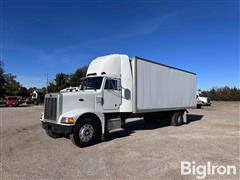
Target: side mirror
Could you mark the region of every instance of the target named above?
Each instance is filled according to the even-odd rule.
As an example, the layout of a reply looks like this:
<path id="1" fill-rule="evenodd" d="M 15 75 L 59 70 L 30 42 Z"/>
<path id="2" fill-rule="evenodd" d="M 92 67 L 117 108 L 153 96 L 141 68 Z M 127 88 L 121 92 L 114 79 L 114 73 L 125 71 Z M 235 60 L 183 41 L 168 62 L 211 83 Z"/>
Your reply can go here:
<path id="1" fill-rule="evenodd" d="M 131 91 L 128 89 L 124 89 L 124 97 L 126 100 L 130 100 L 131 98 Z"/>

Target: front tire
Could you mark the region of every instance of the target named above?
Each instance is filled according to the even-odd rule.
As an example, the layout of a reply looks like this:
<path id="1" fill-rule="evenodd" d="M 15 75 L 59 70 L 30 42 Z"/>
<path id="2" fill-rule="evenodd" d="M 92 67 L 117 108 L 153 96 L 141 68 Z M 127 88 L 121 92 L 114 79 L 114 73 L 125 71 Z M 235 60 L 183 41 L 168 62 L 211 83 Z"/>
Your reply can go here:
<path id="1" fill-rule="evenodd" d="M 87 118 L 85 119 L 75 126 L 75 127 L 72 134 L 70 134 L 70 138 L 73 143 L 74 144 L 80 147 L 85 147 L 94 144 L 99 141 L 100 141 L 101 137 L 101 133 L 100 128 L 98 124 L 94 119 L 90 118 Z"/>

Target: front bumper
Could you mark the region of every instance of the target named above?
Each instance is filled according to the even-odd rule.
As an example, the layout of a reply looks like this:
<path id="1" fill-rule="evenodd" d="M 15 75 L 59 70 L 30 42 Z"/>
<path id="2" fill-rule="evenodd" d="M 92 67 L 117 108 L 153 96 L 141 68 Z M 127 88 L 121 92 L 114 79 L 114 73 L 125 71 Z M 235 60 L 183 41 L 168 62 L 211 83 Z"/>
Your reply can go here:
<path id="1" fill-rule="evenodd" d="M 50 130 L 55 133 L 58 134 L 64 134 L 68 135 L 72 133 L 73 127 L 74 126 L 66 126 L 57 124 L 53 124 L 48 122 L 43 122 L 42 120 L 42 125 L 43 129 Z"/>

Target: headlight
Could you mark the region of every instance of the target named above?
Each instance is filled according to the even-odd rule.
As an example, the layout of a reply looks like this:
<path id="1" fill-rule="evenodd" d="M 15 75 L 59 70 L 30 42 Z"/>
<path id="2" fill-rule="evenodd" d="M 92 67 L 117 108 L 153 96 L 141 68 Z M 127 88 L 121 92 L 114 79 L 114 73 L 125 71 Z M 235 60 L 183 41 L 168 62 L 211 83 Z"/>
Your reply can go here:
<path id="1" fill-rule="evenodd" d="M 70 117 L 64 117 L 61 119 L 61 123 L 68 124 L 73 124 L 74 122 L 74 118 Z"/>

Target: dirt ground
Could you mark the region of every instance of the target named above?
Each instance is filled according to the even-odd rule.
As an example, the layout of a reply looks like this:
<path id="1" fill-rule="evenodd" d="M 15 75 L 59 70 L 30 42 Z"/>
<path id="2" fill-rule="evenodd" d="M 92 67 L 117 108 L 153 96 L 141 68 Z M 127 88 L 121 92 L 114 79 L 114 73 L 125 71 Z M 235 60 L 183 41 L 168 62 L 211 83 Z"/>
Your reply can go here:
<path id="1" fill-rule="evenodd" d="M 42 128 L 39 120 L 43 107 L 41 106 L 0 108 L 0 115 L 1 167 L 0 171 L 1 179 L 84 179 L 88 178 L 93 179 L 195 179 L 197 175 L 189 175 L 181 176 L 180 165 L 181 161 L 194 161 L 200 165 L 209 162 L 216 165 L 233 165 L 237 166 L 237 175 L 208 175 L 206 179 L 239 179 L 240 149 L 240 102 L 213 102 L 212 106 L 207 106 L 202 109 L 190 109 L 188 117 L 189 123 L 179 127 L 166 126 L 164 127 L 160 124 L 145 124 L 143 120 L 129 120 L 124 126 L 125 131 L 113 132 L 104 142 L 85 148 L 79 148 L 73 145 L 68 138 L 52 139 L 46 135 Z"/>

